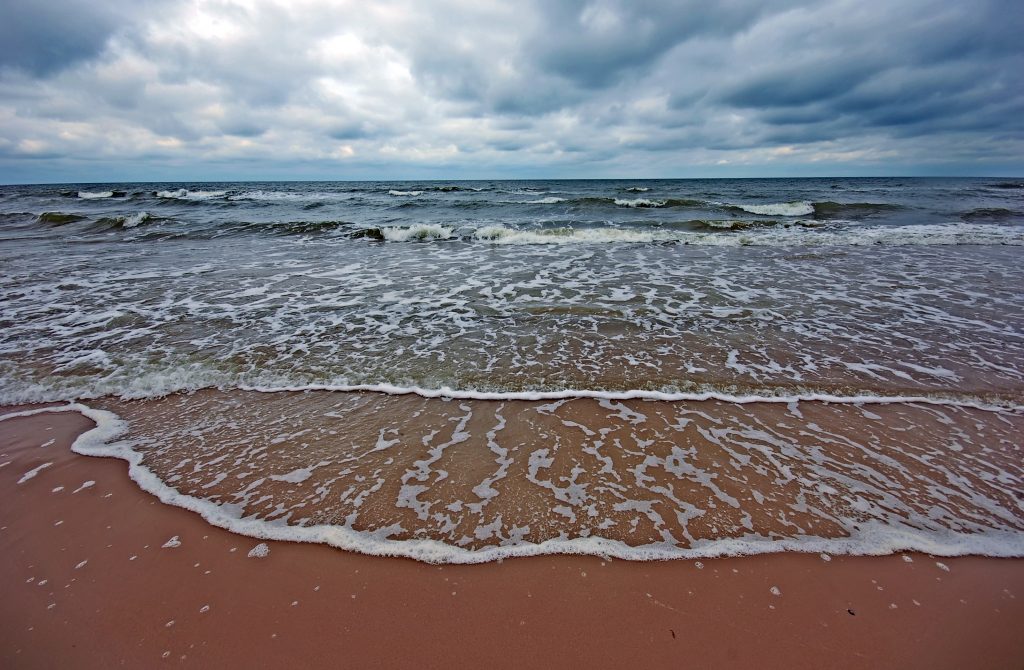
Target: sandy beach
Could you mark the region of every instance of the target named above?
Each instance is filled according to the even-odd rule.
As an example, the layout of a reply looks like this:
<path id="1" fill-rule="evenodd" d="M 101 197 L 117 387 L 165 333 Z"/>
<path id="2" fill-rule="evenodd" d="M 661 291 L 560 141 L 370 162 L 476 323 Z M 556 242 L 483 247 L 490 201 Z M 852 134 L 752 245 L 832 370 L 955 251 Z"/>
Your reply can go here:
<path id="1" fill-rule="evenodd" d="M 517 2 L 280 0 L 0 1 L 0 669 L 297 668 L 1024 670 L 1024 95 L 1024 0 L 650 2 L 559 0 Z"/>
<path id="2" fill-rule="evenodd" d="M 436 566 L 404 559 L 369 557 L 315 545 L 269 541 L 261 558 L 257 540 L 212 527 L 191 512 L 161 504 L 130 481 L 124 461 L 76 456 L 69 444 L 92 423 L 76 413 L 39 415 L 0 422 L 0 558 L 4 597 L 0 612 L 0 662 L 5 668 L 155 666 L 163 663 L 197 667 L 525 666 L 764 667 L 1018 668 L 1024 660 L 1024 560 L 971 557 L 938 558 L 917 554 L 863 557 L 787 554 L 696 561 L 637 562 L 561 556 L 526 558 L 473 566 Z"/>

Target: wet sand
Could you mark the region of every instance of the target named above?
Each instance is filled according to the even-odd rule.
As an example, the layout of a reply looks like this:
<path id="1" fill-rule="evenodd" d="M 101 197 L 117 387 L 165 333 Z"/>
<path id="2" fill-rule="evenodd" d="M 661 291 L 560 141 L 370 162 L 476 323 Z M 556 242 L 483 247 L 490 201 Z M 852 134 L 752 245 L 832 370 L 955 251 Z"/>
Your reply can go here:
<path id="1" fill-rule="evenodd" d="M 163 505 L 130 482 L 124 461 L 77 456 L 68 449 L 75 436 L 93 424 L 77 414 L 45 414 L 0 422 L 0 667 L 158 667 L 164 663 L 197 667 L 526 666 L 770 667 L 1019 668 L 1024 665 L 1024 559 L 937 558 L 918 554 L 864 557 L 781 554 L 743 558 L 645 563 L 559 556 L 518 559 L 473 566 L 434 566 L 407 560 L 369 557 L 318 546 L 269 541 L 265 558 L 248 556 L 260 542 L 213 527 L 191 512 Z"/>

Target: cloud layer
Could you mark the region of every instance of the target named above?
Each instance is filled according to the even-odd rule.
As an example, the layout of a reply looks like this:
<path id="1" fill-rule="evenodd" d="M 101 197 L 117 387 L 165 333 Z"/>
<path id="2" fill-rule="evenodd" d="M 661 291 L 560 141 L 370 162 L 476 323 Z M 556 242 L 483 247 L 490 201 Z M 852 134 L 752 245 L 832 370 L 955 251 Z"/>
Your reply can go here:
<path id="1" fill-rule="evenodd" d="M 0 12 L 0 182 L 124 179 L 494 177 L 537 176 L 730 176 L 802 174 L 1024 174 L 1023 6 L 1015 0 L 942 1 L 706 2 L 642 0 L 483 2 L 479 0 L 361 2 L 230 0 L 72 0 L 57 4 L 12 0 Z"/>

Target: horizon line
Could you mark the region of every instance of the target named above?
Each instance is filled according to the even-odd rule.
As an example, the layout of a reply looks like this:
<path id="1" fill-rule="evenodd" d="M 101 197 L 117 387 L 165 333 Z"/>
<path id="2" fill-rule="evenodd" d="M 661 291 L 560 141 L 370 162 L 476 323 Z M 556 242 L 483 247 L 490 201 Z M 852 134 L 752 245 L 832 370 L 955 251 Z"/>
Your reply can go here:
<path id="1" fill-rule="evenodd" d="M 467 182 L 522 181 L 534 182 L 551 181 L 711 181 L 774 180 L 883 179 L 916 179 L 920 180 L 937 179 L 1024 179 L 1024 176 L 1012 175 L 895 175 L 867 175 L 845 176 L 841 175 L 738 177 L 727 176 L 703 177 L 551 177 L 536 178 L 520 177 L 504 178 L 500 177 L 486 178 L 405 178 L 353 179 L 203 179 L 190 180 L 180 179 L 131 181 L 127 180 L 81 181 L 5 182 L 0 187 L 21 186 L 102 185 L 111 184 L 221 184 L 244 183 L 330 183 L 407 182 L 425 183 L 430 182 Z"/>

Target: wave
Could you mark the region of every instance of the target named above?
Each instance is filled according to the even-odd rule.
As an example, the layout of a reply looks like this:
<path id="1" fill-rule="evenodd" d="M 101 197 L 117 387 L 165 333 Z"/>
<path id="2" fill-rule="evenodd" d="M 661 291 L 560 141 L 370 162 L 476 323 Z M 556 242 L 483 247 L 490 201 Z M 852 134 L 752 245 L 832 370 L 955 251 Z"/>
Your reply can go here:
<path id="1" fill-rule="evenodd" d="M 603 206 L 614 205 L 620 207 L 643 208 L 699 207 L 707 204 L 699 200 L 676 198 L 670 198 L 654 200 L 643 198 L 630 199 L 599 196 L 588 196 L 569 198 L 547 196 L 538 200 L 522 201 L 500 200 L 502 201 L 457 203 L 453 206 L 475 206 L 501 204 L 557 204 L 566 203 L 573 206 Z"/>
<path id="2" fill-rule="evenodd" d="M 191 201 L 201 201 L 224 197 L 228 192 L 221 190 L 205 191 L 201 190 L 193 191 L 183 188 L 171 191 L 171 190 L 158 191 L 154 193 L 155 197 L 166 199 L 173 199 Z"/>
<path id="3" fill-rule="evenodd" d="M 625 189 L 628 192 L 647 192 L 651 189 L 648 187 L 639 187 L 633 186 L 635 187 L 629 187 Z"/>
<path id="4" fill-rule="evenodd" d="M 471 239 L 493 243 L 518 245 L 547 244 L 673 243 L 712 246 L 853 246 L 876 245 L 899 246 L 930 245 L 1024 245 L 1024 231 L 956 223 L 894 227 L 860 228 L 840 230 L 811 230 L 822 225 L 815 221 L 798 221 L 789 226 L 779 226 L 769 222 L 698 221 L 694 223 L 712 228 L 722 228 L 724 232 L 704 232 L 656 229 L 594 228 L 517 229 L 501 226 L 486 226 L 473 231 Z M 731 234 L 751 227 L 766 228 L 749 234 Z"/>
<path id="5" fill-rule="evenodd" d="M 451 192 L 481 192 L 489 189 L 482 187 L 473 187 L 454 185 L 417 185 L 413 187 L 405 189 L 389 189 L 388 195 L 420 195 L 425 192 L 440 192 L 444 193 Z"/>
<path id="6" fill-rule="evenodd" d="M 743 536 L 701 540 L 686 548 L 663 542 L 635 546 L 598 536 L 568 539 L 556 538 L 534 543 L 524 540 L 476 549 L 471 549 L 432 539 L 389 540 L 386 533 L 356 530 L 350 526 L 318 524 L 290 525 L 242 515 L 244 511 L 237 505 L 220 505 L 210 500 L 182 493 L 166 483 L 146 464 L 134 441 L 124 440 L 130 425 L 117 414 L 78 403 L 18 411 L 0 415 L 0 421 L 48 413 L 75 412 L 94 422 L 95 427 L 79 435 L 72 444 L 71 450 L 80 455 L 119 458 L 127 462 L 131 479 L 162 502 L 198 513 L 210 524 L 242 535 L 260 539 L 319 543 L 368 555 L 403 557 L 431 563 L 464 564 L 489 562 L 507 558 L 554 554 L 574 554 L 634 560 L 690 559 L 786 552 L 807 552 L 843 555 L 882 555 L 902 551 L 918 551 L 937 556 L 953 556 L 975 554 L 1002 557 L 1024 557 L 1024 534 L 1015 530 L 987 529 L 983 532 L 917 529 L 904 524 L 868 519 L 854 524 L 847 537 L 829 538 L 806 535 L 786 538 L 750 533 Z"/>
<path id="7" fill-rule="evenodd" d="M 615 205 L 636 208 L 689 208 L 707 206 L 706 202 L 699 200 L 680 198 L 669 198 L 658 200 L 651 200 L 643 198 L 629 199 L 617 199 L 611 199 Z"/>
<path id="8" fill-rule="evenodd" d="M 666 200 L 651 200 L 642 198 L 632 199 L 619 199 L 617 198 L 613 201 L 615 205 L 636 208 L 653 208 L 664 207 L 668 204 Z"/>
<path id="9" fill-rule="evenodd" d="M 304 221 L 238 222 L 216 228 L 216 236 L 233 233 L 241 234 L 246 233 L 268 233 L 274 235 L 310 235 L 329 232 L 354 225 L 350 222 L 341 220 L 325 220 L 321 221 Z"/>
<path id="10" fill-rule="evenodd" d="M 275 233 L 289 235 L 307 235 L 311 234 L 331 231 L 352 225 L 351 223 L 346 221 L 329 220 L 327 221 L 305 221 L 283 222 L 276 222 L 269 224 L 264 224 L 264 227 L 268 228 Z"/>
<path id="11" fill-rule="evenodd" d="M 992 188 L 1005 189 L 1024 189 L 1024 182 L 1015 182 L 1003 182 L 992 184 L 990 187 Z"/>
<path id="12" fill-rule="evenodd" d="M 978 208 L 963 213 L 960 218 L 965 221 L 971 222 L 976 221 L 996 221 L 1001 222 L 1016 219 L 1024 219 L 1024 212 L 1017 211 L 1004 208 Z"/>
<path id="13" fill-rule="evenodd" d="M 726 210 L 739 211 L 764 216 L 790 217 L 811 216 L 817 219 L 861 219 L 883 213 L 904 210 L 902 206 L 893 204 L 864 202 L 844 203 L 832 201 L 794 201 L 783 203 L 753 204 L 724 204 Z"/>
<path id="14" fill-rule="evenodd" d="M 85 220 L 87 217 L 78 214 L 58 212 L 43 212 L 35 218 L 40 223 L 51 225 L 58 226 Z"/>
<path id="15" fill-rule="evenodd" d="M 642 243 L 679 241 L 680 235 L 672 232 L 636 229 L 606 228 L 588 228 L 576 229 L 567 227 L 536 230 L 513 229 L 497 225 L 479 228 L 472 233 L 471 239 L 500 244 L 524 245 L 547 244 Z"/>
<path id="16" fill-rule="evenodd" d="M 831 201 L 813 202 L 813 216 L 818 219 L 859 219 L 883 213 L 904 210 L 902 206 L 893 204 L 860 202 L 854 203 L 840 203 Z"/>
<path id="17" fill-rule="evenodd" d="M 571 198 L 546 196 L 535 200 L 478 199 L 462 200 L 445 203 L 445 207 L 456 209 L 475 209 L 513 205 L 544 205 L 563 204 L 576 207 L 606 207 L 611 206 L 637 208 L 689 208 L 706 206 L 705 201 L 680 198 L 670 198 L 654 200 L 642 198 L 631 199 L 600 196 L 586 196 Z M 436 205 L 433 201 L 406 199 L 393 207 L 400 208 L 413 208 Z M 388 194 L 395 196 L 406 196 L 411 197 L 422 195 L 424 191 L 392 191 Z M 528 193 L 524 191 L 516 191 L 520 194 L 540 195 L 538 193 Z"/>
<path id="18" fill-rule="evenodd" d="M 760 204 L 741 204 L 729 205 L 729 207 L 738 209 L 746 212 L 764 216 L 785 216 L 790 217 L 805 216 L 813 214 L 815 210 L 814 203 L 806 201 L 793 201 L 795 202 Z"/>
<path id="19" fill-rule="evenodd" d="M 101 218 L 96 221 L 96 225 L 108 228 L 115 228 L 132 229 L 152 219 L 151 215 L 145 211 L 141 211 L 127 215 Z"/>
<path id="20" fill-rule="evenodd" d="M 127 191 L 119 190 L 111 190 L 109 191 L 92 192 L 86 191 L 82 191 L 67 193 L 67 195 L 72 195 L 80 199 L 89 200 L 96 199 L 119 198 L 124 198 L 128 197 Z"/>
<path id="21" fill-rule="evenodd" d="M 227 199 L 231 201 L 266 201 L 270 202 L 283 201 L 299 201 L 318 200 L 330 196 L 326 193 L 298 193 L 286 191 L 276 191 L 254 190 L 240 193 L 228 196 Z M 219 193 L 217 192 L 205 192 L 208 193 Z"/>
<path id="22" fill-rule="evenodd" d="M 452 227 L 435 224 L 417 224 L 409 226 L 385 226 L 363 229 L 352 234 L 349 238 L 358 239 L 370 239 L 382 241 L 399 242 L 441 240 L 452 239 L 454 231 Z"/>
<path id="23" fill-rule="evenodd" d="M 781 221 L 777 219 L 759 219 L 755 220 L 737 219 L 729 219 L 725 220 L 693 220 L 685 223 L 698 228 L 704 228 L 712 230 L 724 230 L 737 231 L 778 226 L 786 227 L 797 226 L 808 228 L 816 228 L 826 225 L 816 220 L 809 220 Z"/>
<path id="24" fill-rule="evenodd" d="M 452 192 L 465 191 L 480 192 L 486 190 L 481 187 L 471 187 L 455 185 L 443 185 L 441 186 L 435 186 L 421 187 L 425 190 L 444 192 Z"/>

